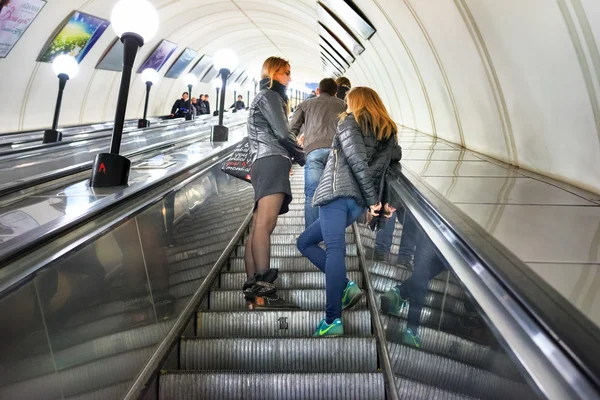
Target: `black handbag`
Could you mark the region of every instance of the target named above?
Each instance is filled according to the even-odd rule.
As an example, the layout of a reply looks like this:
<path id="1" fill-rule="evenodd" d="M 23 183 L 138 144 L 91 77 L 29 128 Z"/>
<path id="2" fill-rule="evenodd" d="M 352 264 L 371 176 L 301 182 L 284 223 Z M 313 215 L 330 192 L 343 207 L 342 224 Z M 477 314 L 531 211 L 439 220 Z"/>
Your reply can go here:
<path id="1" fill-rule="evenodd" d="M 221 171 L 234 177 L 243 180 L 247 182 L 251 182 L 251 177 L 250 173 L 252 165 L 252 155 L 250 151 L 250 144 L 248 139 L 246 136 L 227 160 L 222 165 Z"/>

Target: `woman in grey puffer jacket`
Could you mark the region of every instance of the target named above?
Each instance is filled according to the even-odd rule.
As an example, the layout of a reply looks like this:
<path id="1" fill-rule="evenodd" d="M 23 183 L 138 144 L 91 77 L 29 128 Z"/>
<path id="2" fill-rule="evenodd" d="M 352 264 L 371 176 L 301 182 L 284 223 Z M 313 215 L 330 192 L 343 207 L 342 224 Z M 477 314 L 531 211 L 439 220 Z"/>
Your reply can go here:
<path id="1" fill-rule="evenodd" d="M 397 141 L 397 129 L 376 91 L 365 87 L 357 87 L 349 91 L 346 97 L 348 108 L 347 113 L 341 117 L 326 166 L 313 199 L 313 206 L 319 206 L 319 219 L 304 231 L 297 240 L 297 247 L 301 253 L 326 274 L 326 317 L 319 324 L 314 336 L 335 336 L 343 334 L 341 311 L 355 305 L 362 296 L 362 292 L 355 283 L 346 278 L 345 255 L 345 229 L 359 218 L 368 206 L 372 215 L 377 215 L 380 209 L 386 170 L 392 162 L 398 162 L 401 157 L 401 149 Z M 326 251 L 318 246 L 324 240 Z"/>

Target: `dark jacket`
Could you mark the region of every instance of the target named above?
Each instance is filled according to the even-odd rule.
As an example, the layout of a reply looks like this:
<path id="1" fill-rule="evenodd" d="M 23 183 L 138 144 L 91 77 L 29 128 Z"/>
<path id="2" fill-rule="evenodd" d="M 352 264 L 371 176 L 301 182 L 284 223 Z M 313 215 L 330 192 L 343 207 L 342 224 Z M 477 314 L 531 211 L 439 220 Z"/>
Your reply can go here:
<path id="1" fill-rule="evenodd" d="M 203 101 L 200 101 L 198 102 L 198 106 L 199 114 L 202 115 L 208 114 L 210 113 L 207 105 L 207 102 Z"/>
<path id="2" fill-rule="evenodd" d="M 338 89 L 336 95 L 337 98 L 344 100 L 348 91 L 350 90 L 350 88 L 346 86 L 338 86 Z"/>
<path id="3" fill-rule="evenodd" d="M 243 101 L 239 100 L 238 99 L 235 103 L 230 106 L 230 110 L 231 108 L 235 108 L 237 110 L 241 110 L 245 109 L 245 105 Z"/>
<path id="4" fill-rule="evenodd" d="M 338 124 L 337 133 L 333 141 L 333 148 L 329 155 L 327 163 L 313 199 L 313 206 L 319 206 L 324 205 L 338 198 L 347 197 L 353 198 L 360 205 L 366 207 L 379 203 L 382 199 L 385 182 L 385 173 L 390 164 L 401 159 L 401 149 L 394 137 L 382 143 L 370 132 L 366 135 L 363 134 L 353 115 L 349 114 L 345 119 Z"/>
<path id="5" fill-rule="evenodd" d="M 318 97 L 307 100 L 299 104 L 292 118 L 290 126 L 290 131 L 298 137 L 301 127 L 304 127 L 304 150 L 307 155 L 313 150 L 321 148 L 330 148 L 335 134 L 339 116 L 346 108 L 345 103 L 341 100 L 328 94 L 324 93 Z"/>
<path id="6" fill-rule="evenodd" d="M 273 87 L 269 90 L 270 79 L 263 79 L 260 84 L 261 89 L 253 101 L 249 111 L 248 122 L 248 134 L 253 160 L 275 155 L 280 155 L 291 159 L 301 165 L 305 164 L 305 157 L 302 149 L 296 142 L 296 138 L 289 130 L 287 115 L 287 104 L 286 87 L 274 80 Z"/>
<path id="7" fill-rule="evenodd" d="M 210 114 L 210 104 L 208 100 L 203 102 L 206 106 L 207 114 Z"/>
<path id="8" fill-rule="evenodd" d="M 188 113 L 188 101 L 184 101 L 183 99 L 179 99 L 177 100 L 176 100 L 172 108 L 171 113 L 172 114 L 179 117 L 183 116 Z"/>

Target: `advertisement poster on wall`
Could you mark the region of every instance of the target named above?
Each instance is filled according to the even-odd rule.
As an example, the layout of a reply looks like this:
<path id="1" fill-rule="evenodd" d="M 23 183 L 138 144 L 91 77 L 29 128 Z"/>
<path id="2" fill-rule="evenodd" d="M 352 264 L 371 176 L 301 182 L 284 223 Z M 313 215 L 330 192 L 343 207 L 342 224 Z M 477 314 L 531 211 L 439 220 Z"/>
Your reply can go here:
<path id="1" fill-rule="evenodd" d="M 45 5 L 46 0 L 2 0 L 0 3 L 0 58 L 5 58 Z"/>
<path id="2" fill-rule="evenodd" d="M 108 27 L 110 22 L 106 20 L 87 14 L 75 10 L 69 17 L 49 43 L 47 43 L 37 61 L 44 62 L 52 62 L 56 56 L 63 54 L 67 54 L 72 56 L 80 63 Z"/>
<path id="3" fill-rule="evenodd" d="M 154 49 L 150 55 L 146 60 L 141 66 L 138 71 L 139 74 L 149 67 L 159 72 L 164 65 L 177 48 L 177 44 L 166 40 L 162 40 L 158 46 Z"/>

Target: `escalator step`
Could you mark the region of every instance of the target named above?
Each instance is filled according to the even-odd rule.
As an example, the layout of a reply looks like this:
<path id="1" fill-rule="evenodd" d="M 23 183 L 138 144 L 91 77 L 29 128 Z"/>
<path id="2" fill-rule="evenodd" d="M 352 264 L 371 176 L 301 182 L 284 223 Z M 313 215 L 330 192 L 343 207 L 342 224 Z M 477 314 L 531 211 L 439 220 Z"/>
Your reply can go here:
<path id="1" fill-rule="evenodd" d="M 274 228 L 273 234 L 293 234 L 298 236 L 305 231 L 304 225 L 304 221 L 302 218 L 302 223 L 293 225 L 289 224 L 285 224 L 281 222 Z M 348 227 L 346 230 L 346 233 L 352 233 L 352 227 Z"/>
<path id="2" fill-rule="evenodd" d="M 297 242 L 298 235 L 292 234 L 272 234 L 271 237 L 271 245 L 296 245 L 296 240 Z M 352 234 L 346 234 L 346 244 L 351 244 L 355 243 L 355 236 Z M 242 244 L 246 245 L 247 238 L 248 237 L 244 237 Z"/>
<path id="3" fill-rule="evenodd" d="M 427 385 L 399 376 L 395 376 L 396 389 L 400 399 L 421 400 L 475 400 L 475 398 L 452 392 L 433 386 Z"/>
<path id="4" fill-rule="evenodd" d="M 470 330 L 461 326 L 459 317 L 451 313 L 444 313 L 441 325 L 441 330 L 456 332 L 466 336 L 469 335 Z M 442 313 L 438 310 L 427 307 L 423 307 L 421 313 L 420 320 L 420 324 L 434 328 L 438 328 L 440 319 L 442 317 Z M 400 325 L 403 321 L 407 319 L 408 313 L 408 307 L 406 307 L 401 310 L 400 316 L 393 316 L 384 314 L 380 317 L 385 321 L 385 326 L 395 327 Z M 377 306 L 380 310 L 380 303 L 378 298 L 377 301 Z"/>
<path id="5" fill-rule="evenodd" d="M 301 271 L 313 272 L 318 271 L 317 267 L 312 264 L 306 257 L 279 257 L 277 258 L 271 258 L 270 265 L 271 268 L 279 269 L 282 272 L 303 272 Z M 245 271 L 245 264 L 243 258 L 232 258 L 230 261 L 230 272 L 241 272 Z M 345 262 L 347 271 L 357 271 L 359 268 L 359 257 L 346 257 Z"/>
<path id="6" fill-rule="evenodd" d="M 320 373 L 335 372 L 353 373 L 364 372 L 377 372 L 377 353 L 376 342 L 373 337 L 339 337 L 335 338 L 229 338 L 225 339 L 189 338 L 182 339 L 180 343 L 180 369 L 187 370 L 208 370 L 266 372 L 301 373 L 316 372 Z"/>
<path id="7" fill-rule="evenodd" d="M 276 281 L 277 287 L 281 289 L 325 289 L 325 274 L 320 271 L 316 272 L 280 272 Z M 246 273 L 222 273 L 220 277 L 220 283 L 219 287 L 222 289 L 240 289 L 246 280 Z M 349 271 L 347 277 L 357 283 L 359 287 L 362 287 L 362 274 L 358 271 Z"/>
<path id="8" fill-rule="evenodd" d="M 452 334 L 421 326 L 418 333 L 421 340 L 421 349 L 431 353 L 446 357 L 472 365 L 478 368 L 489 370 L 493 367 L 493 372 L 509 379 L 515 380 L 519 379 L 519 376 L 512 366 L 511 362 L 505 354 L 497 352 L 488 346 L 482 345 Z M 402 344 L 402 333 L 406 328 L 406 321 L 400 319 L 392 326 L 384 324 L 390 319 L 382 318 L 382 322 L 386 333 L 386 341 Z"/>
<path id="9" fill-rule="evenodd" d="M 212 312 L 198 312 L 197 319 L 197 336 L 210 338 L 241 337 L 310 337 L 315 332 L 320 320 L 325 316 L 324 311 L 257 311 L 252 312 L 246 311 Z M 363 336 L 371 335 L 371 320 L 370 313 L 366 310 L 353 310 L 343 312 L 342 318 L 345 334 Z"/>
<path id="10" fill-rule="evenodd" d="M 369 261 L 368 265 L 368 269 L 371 273 L 382 276 L 398 280 L 402 279 L 402 281 L 406 279 L 413 273 L 401 265 L 392 265 L 386 262 L 379 261 L 373 262 Z M 432 279 L 441 281 L 445 283 L 447 278 L 449 277 L 449 282 L 456 285 L 457 284 L 456 280 L 449 271 L 445 270 Z"/>
<path id="11" fill-rule="evenodd" d="M 403 345 L 388 343 L 388 350 L 394 373 L 429 385 L 435 385 L 441 388 L 475 397 L 479 397 L 487 399 L 529 399 L 535 397 L 527 385 L 504 378 L 466 364 L 417 349 Z"/>
<path id="12" fill-rule="evenodd" d="M 280 297 L 304 310 L 325 310 L 325 290 L 311 289 L 297 289 L 293 290 L 278 290 L 277 292 Z M 211 310 L 217 311 L 238 310 L 243 310 L 248 308 L 242 293 L 241 288 L 237 290 L 214 290 L 210 292 L 210 298 L 209 302 Z M 366 308 L 365 295 L 355 307 L 362 308 Z"/>
<path id="13" fill-rule="evenodd" d="M 445 284 L 447 282 L 435 279 L 433 279 L 428 282 L 428 287 L 429 291 L 435 292 L 443 294 L 444 293 L 457 299 L 467 299 L 464 290 L 460 287 L 451 283 Z M 378 292 L 386 292 L 398 284 L 408 279 L 412 273 L 407 270 L 398 269 L 401 271 L 406 271 L 401 274 L 397 274 L 401 277 L 398 280 L 380 276 L 370 272 L 370 276 L 373 284 L 374 290 Z"/>
<path id="14" fill-rule="evenodd" d="M 272 257 L 301 257 L 302 255 L 297 248 L 296 245 L 272 245 L 271 248 L 271 253 L 270 253 Z M 346 254 L 349 256 L 357 256 L 357 248 L 356 244 L 346 244 Z M 236 250 L 236 257 L 244 257 L 245 251 L 245 246 L 238 246 Z"/>
<path id="15" fill-rule="evenodd" d="M 272 400 L 306 400 L 357 399 L 366 400 L 385 399 L 385 387 L 383 374 L 373 373 L 363 373 L 347 374 L 341 373 L 319 374 L 290 374 L 276 373 L 268 374 L 206 372 L 164 372 L 159 378 L 159 399 L 165 400 L 219 399 Z"/>

